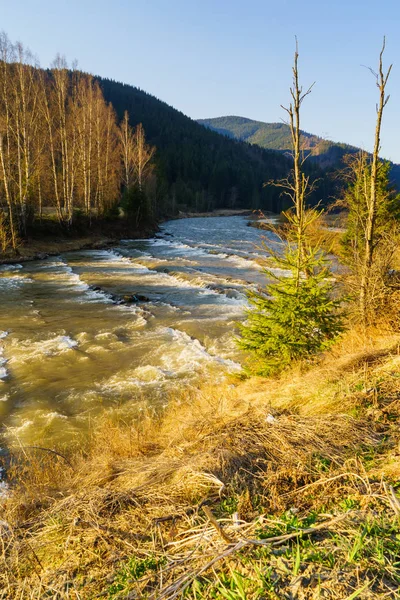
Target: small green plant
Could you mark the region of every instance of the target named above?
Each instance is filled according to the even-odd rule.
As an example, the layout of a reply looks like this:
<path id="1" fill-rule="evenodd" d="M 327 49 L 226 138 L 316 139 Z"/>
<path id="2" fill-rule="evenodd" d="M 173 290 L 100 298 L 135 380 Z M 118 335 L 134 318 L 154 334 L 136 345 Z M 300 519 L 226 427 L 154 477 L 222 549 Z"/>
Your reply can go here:
<path id="1" fill-rule="evenodd" d="M 225 514 L 231 515 L 237 511 L 238 505 L 238 500 L 236 497 L 232 496 L 227 496 L 229 497 L 224 498 L 220 503 L 218 512 L 222 515 L 227 515 Z"/>
<path id="2" fill-rule="evenodd" d="M 349 551 L 347 555 L 347 560 L 351 563 L 356 561 L 360 554 L 363 548 L 364 544 L 364 540 L 367 532 L 365 527 L 356 537 L 353 542 L 352 546 Z"/>
<path id="3" fill-rule="evenodd" d="M 188 599 L 199 600 L 211 599 L 216 600 L 234 600 L 263 599 L 267 600 L 277 598 L 275 591 L 275 580 L 273 568 L 266 566 L 264 562 L 259 562 L 249 561 L 246 565 L 246 575 L 242 574 L 239 570 L 230 569 L 226 572 L 221 572 L 216 580 L 212 580 L 205 578 L 196 578 L 186 590 L 184 597 Z"/>
<path id="4" fill-rule="evenodd" d="M 352 510 L 360 508 L 360 504 L 359 500 L 349 497 L 348 497 L 339 502 L 339 508 L 344 511 Z"/>
<path id="5" fill-rule="evenodd" d="M 144 577 L 149 571 L 155 572 L 164 564 L 165 560 L 158 560 L 153 557 L 148 557 L 141 559 L 132 556 L 117 572 L 115 576 L 114 581 L 108 589 L 108 596 L 109 600 L 125 597 L 125 593 L 129 591 L 132 583 L 137 581 Z"/>

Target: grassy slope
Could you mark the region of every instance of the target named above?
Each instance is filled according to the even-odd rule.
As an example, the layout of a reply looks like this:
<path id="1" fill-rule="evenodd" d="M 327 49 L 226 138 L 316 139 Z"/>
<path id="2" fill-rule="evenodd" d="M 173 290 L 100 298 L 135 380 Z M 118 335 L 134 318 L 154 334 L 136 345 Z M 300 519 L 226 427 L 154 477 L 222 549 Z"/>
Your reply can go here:
<path id="1" fill-rule="evenodd" d="M 95 429 L 86 448 L 71 450 L 65 458 L 34 450 L 16 451 L 10 474 L 14 482 L 13 494 L 2 506 L 1 598 L 76 598 L 222 598 L 248 600 L 255 598 L 397 598 L 400 570 L 399 504 L 389 485 L 398 486 L 400 421 L 398 336 L 373 334 L 368 346 L 363 345 L 354 331 L 329 355 L 306 372 L 294 369 L 279 380 L 254 379 L 187 390 L 171 399 L 168 410 L 161 416 L 147 414 L 138 422 L 129 424 L 114 417 Z"/>

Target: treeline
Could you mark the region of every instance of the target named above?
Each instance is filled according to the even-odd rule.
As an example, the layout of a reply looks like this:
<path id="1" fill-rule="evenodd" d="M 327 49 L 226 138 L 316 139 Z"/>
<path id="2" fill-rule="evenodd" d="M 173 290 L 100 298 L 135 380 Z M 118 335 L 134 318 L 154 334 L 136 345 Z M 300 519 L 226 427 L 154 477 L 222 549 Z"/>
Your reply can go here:
<path id="1" fill-rule="evenodd" d="M 49 226 L 49 215 L 70 232 L 77 221 L 88 228 L 95 222 L 107 223 L 124 215 L 126 224 L 137 229 L 161 217 L 176 215 L 180 211 L 210 211 L 216 208 L 244 208 L 278 212 L 288 207 L 288 200 L 276 187 L 264 184 L 287 176 L 291 168 L 290 159 L 282 154 L 228 138 L 206 128 L 165 103 L 137 88 L 70 69 L 64 58 L 58 56 L 48 70 L 41 69 L 30 52 L 19 43 L 13 44 L 4 33 L 0 35 L 0 246 L 3 252 L 10 247 L 15 249 L 22 238 L 42 223 Z M 306 167 L 311 178 L 320 180 L 318 188 L 309 198 L 310 205 L 333 197 L 334 180 L 326 177 L 321 169 L 310 162 Z"/>
<path id="2" fill-rule="evenodd" d="M 69 229 L 78 215 L 83 212 L 89 222 L 94 218 L 104 217 L 116 208 L 123 194 L 127 211 L 138 223 L 152 210 L 146 200 L 145 186 L 151 183 L 152 169 L 151 160 L 155 151 L 146 142 L 143 127 L 139 124 L 133 131 L 126 112 L 120 125 L 111 103 L 106 102 L 99 83 L 91 76 L 75 70 L 70 71 L 64 59 L 58 56 L 49 70 L 39 69 L 31 54 L 20 43 L 12 44 L 4 33 L 0 36 L 0 228 L 2 251 L 9 246 L 16 250 L 19 237 L 24 236 L 35 220 L 42 218 L 44 209 L 52 206 L 60 224 Z"/>

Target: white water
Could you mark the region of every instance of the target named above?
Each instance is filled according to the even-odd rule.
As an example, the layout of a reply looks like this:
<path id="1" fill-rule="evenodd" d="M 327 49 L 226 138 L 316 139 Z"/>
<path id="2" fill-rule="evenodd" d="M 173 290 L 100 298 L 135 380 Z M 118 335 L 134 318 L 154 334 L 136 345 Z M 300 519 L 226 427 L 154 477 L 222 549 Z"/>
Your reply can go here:
<path id="1" fill-rule="evenodd" d="M 107 410 L 127 412 L 140 409 L 144 404 L 163 405 L 172 389 L 195 384 L 198 377 L 206 375 L 221 378 L 240 369 L 241 357 L 234 340 L 236 323 L 244 318 L 246 303 L 246 288 L 265 284 L 265 277 L 258 261 L 263 254 L 261 243 L 265 232 L 249 227 L 244 217 L 179 219 L 166 223 L 157 237 L 147 240 L 123 240 L 113 249 L 72 252 L 22 265 L 3 265 L 0 269 L 0 412 L 3 427 L 12 441 L 51 443 L 70 442 Z M 140 303 L 118 304 L 118 299 L 137 294 L 142 297 Z"/>

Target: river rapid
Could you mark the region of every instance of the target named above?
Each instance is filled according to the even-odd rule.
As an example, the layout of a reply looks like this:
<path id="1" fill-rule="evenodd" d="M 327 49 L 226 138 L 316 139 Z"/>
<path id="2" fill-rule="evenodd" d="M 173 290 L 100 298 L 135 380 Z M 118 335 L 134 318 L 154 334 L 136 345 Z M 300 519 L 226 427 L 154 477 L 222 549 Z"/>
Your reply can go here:
<path id="1" fill-rule="evenodd" d="M 262 239 L 267 233 L 248 226 L 245 216 L 178 219 L 165 223 L 155 238 L 144 240 L 123 240 L 112 249 L 76 251 L 25 264 L 0 266 L 0 416 L 3 430 L 10 443 L 34 443 L 59 445 L 77 440 L 105 412 L 133 413 L 149 405 L 163 409 L 171 390 L 197 384 L 199 377 L 225 378 L 228 373 L 240 370 L 241 355 L 234 341 L 236 323 L 244 318 L 246 287 L 265 285 L 265 276 L 260 266 L 263 255 Z M 141 302 L 120 304 L 117 299 L 138 294 Z"/>

